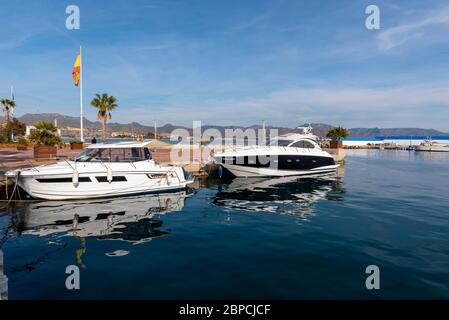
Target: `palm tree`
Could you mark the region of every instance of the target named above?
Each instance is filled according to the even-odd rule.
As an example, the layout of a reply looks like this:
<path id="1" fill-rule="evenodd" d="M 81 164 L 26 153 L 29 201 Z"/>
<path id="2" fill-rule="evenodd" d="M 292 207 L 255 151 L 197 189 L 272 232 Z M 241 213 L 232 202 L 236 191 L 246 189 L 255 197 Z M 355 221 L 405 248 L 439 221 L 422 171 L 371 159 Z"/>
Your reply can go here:
<path id="1" fill-rule="evenodd" d="M 57 135 L 57 128 L 53 124 L 48 122 L 43 121 L 36 124 L 34 130 L 29 137 L 29 140 L 34 143 L 40 145 L 51 146 L 55 146 L 60 144 L 63 142 L 62 138 Z"/>
<path id="2" fill-rule="evenodd" d="M 6 99 L 1 99 L 0 102 L 3 106 L 3 111 L 5 114 L 6 122 L 9 123 L 10 119 L 10 114 L 12 110 L 16 105 L 14 100 Z"/>
<path id="3" fill-rule="evenodd" d="M 106 124 L 107 120 L 111 119 L 111 111 L 118 107 L 116 98 L 113 96 L 109 96 L 106 92 L 101 95 L 96 93 L 96 97 L 91 101 L 91 105 L 96 108 L 98 108 L 97 117 L 102 123 L 103 143 L 106 143 Z"/>
<path id="4" fill-rule="evenodd" d="M 329 131 L 326 136 L 330 138 L 337 139 L 343 138 L 347 138 L 349 136 L 349 132 L 344 128 L 340 126 L 335 128 L 334 128 Z"/>

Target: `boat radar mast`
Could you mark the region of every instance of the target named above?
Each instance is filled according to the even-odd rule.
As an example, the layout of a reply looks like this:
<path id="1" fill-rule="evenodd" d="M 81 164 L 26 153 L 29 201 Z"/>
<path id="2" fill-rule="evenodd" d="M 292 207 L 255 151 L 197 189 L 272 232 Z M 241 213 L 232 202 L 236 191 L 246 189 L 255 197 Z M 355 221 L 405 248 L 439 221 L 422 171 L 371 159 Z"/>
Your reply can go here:
<path id="1" fill-rule="evenodd" d="M 301 126 L 297 127 L 297 129 L 302 131 L 303 134 L 310 134 L 312 130 L 312 128 L 309 122 L 309 125 L 307 127 Z"/>

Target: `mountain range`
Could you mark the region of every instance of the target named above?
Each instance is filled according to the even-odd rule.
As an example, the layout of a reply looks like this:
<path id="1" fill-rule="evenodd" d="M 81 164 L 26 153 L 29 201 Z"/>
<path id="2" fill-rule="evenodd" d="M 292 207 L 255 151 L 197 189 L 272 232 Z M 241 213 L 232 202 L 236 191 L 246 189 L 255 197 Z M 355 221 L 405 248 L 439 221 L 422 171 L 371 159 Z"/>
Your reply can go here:
<path id="1" fill-rule="evenodd" d="M 413 135 L 426 136 L 434 136 L 449 135 L 449 133 L 442 132 L 434 129 L 412 128 L 350 128 L 348 130 L 351 137 L 366 138 L 380 136 L 398 135 L 407 136 Z M 54 123 L 56 118 L 58 126 L 67 127 L 79 127 L 79 117 L 68 116 L 56 113 L 32 114 L 27 113 L 17 118 L 22 122 L 31 125 L 41 121 L 45 121 Z M 135 122 L 124 124 L 113 122 L 109 122 L 107 125 L 109 132 L 132 132 L 136 134 L 145 134 L 154 130 L 152 126 L 148 126 Z M 224 135 L 226 129 L 240 129 L 245 130 L 249 128 L 256 129 L 261 129 L 263 125 L 253 125 L 248 127 L 238 126 L 227 126 L 203 125 L 201 130 L 211 129 L 215 129 Z M 335 127 L 329 124 L 317 123 L 310 124 L 313 128 L 312 132 L 316 135 L 321 137 L 325 136 L 328 131 Z M 192 128 L 171 124 L 166 124 L 157 128 L 159 133 L 169 133 L 176 129 L 184 129 L 188 131 L 192 134 Z M 102 124 L 98 121 L 90 121 L 84 117 L 84 128 L 92 130 L 100 130 Z M 295 132 L 295 128 L 266 126 L 266 130 L 277 129 L 279 134 Z M 4 117 L 0 117 L 1 122 Z"/>

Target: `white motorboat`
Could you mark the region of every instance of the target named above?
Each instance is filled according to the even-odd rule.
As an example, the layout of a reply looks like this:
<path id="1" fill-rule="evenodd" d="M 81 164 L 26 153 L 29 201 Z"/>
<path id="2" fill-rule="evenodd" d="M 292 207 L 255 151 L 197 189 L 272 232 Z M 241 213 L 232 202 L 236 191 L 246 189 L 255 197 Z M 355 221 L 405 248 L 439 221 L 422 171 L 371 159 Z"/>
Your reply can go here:
<path id="1" fill-rule="evenodd" d="M 151 159 L 151 154 L 147 147 L 148 140 L 140 143 L 132 142 L 124 142 L 112 144 L 92 144 L 85 149 L 75 158 L 53 164 L 8 171 L 5 176 L 16 180 L 19 186 L 34 198 L 52 200 L 103 198 L 169 191 L 184 189 L 189 183 L 193 182 L 193 178 L 180 167 L 160 165 Z"/>
<path id="2" fill-rule="evenodd" d="M 425 141 L 415 148 L 415 151 L 437 152 L 449 152 L 449 145 L 444 145 L 434 141 L 429 137 L 429 138 L 425 140 Z"/>
<path id="3" fill-rule="evenodd" d="M 311 133 L 311 127 L 301 128 L 303 133 L 293 133 L 279 136 L 270 141 L 269 146 L 251 146 L 231 148 L 212 155 L 213 161 L 221 165 L 237 177 L 283 176 L 297 176 L 331 172 L 336 170 L 338 166 L 335 162 L 333 157 L 327 152 L 322 150 L 317 141 L 317 137 Z"/>

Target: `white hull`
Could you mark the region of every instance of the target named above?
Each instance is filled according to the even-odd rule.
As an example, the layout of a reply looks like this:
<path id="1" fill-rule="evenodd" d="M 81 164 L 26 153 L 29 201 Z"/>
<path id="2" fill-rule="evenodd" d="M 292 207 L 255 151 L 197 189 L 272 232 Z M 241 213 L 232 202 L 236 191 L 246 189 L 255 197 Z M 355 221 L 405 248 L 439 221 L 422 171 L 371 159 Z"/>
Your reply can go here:
<path id="1" fill-rule="evenodd" d="M 297 176 L 301 176 L 314 174 L 334 172 L 338 167 L 338 165 L 327 166 L 314 169 L 298 171 L 294 170 L 283 170 L 264 168 L 256 168 L 241 166 L 236 165 L 222 164 L 224 167 L 237 177 L 276 177 Z"/>
<path id="2" fill-rule="evenodd" d="M 194 182 L 185 178 L 182 168 L 176 167 L 164 167 L 148 161 L 109 164 L 112 168 L 112 182 L 107 181 L 107 167 L 100 163 L 92 163 L 88 165 L 81 164 L 77 165 L 79 183 L 73 183 L 74 162 L 61 163 L 29 169 L 11 171 L 6 174 L 11 179 L 15 180 L 19 173 L 18 185 L 34 198 L 49 200 L 64 200 L 104 198 L 135 195 L 149 193 L 168 192 L 174 190 L 184 189 L 188 184 Z"/>
<path id="3" fill-rule="evenodd" d="M 129 181 L 120 183 L 118 182 L 113 182 L 114 185 L 106 183 L 102 183 L 101 189 L 87 188 L 83 188 L 82 183 L 76 189 L 72 183 L 58 183 L 58 190 L 54 190 L 55 186 L 51 185 L 44 189 L 33 179 L 21 179 L 18 185 L 34 198 L 49 200 L 65 200 L 88 199 L 93 199 L 114 197 L 138 195 L 140 194 L 164 192 L 183 189 L 192 181 L 179 182 L 174 182 L 168 185 L 166 179 L 154 179 L 153 181 L 139 182 L 130 184 Z"/>

